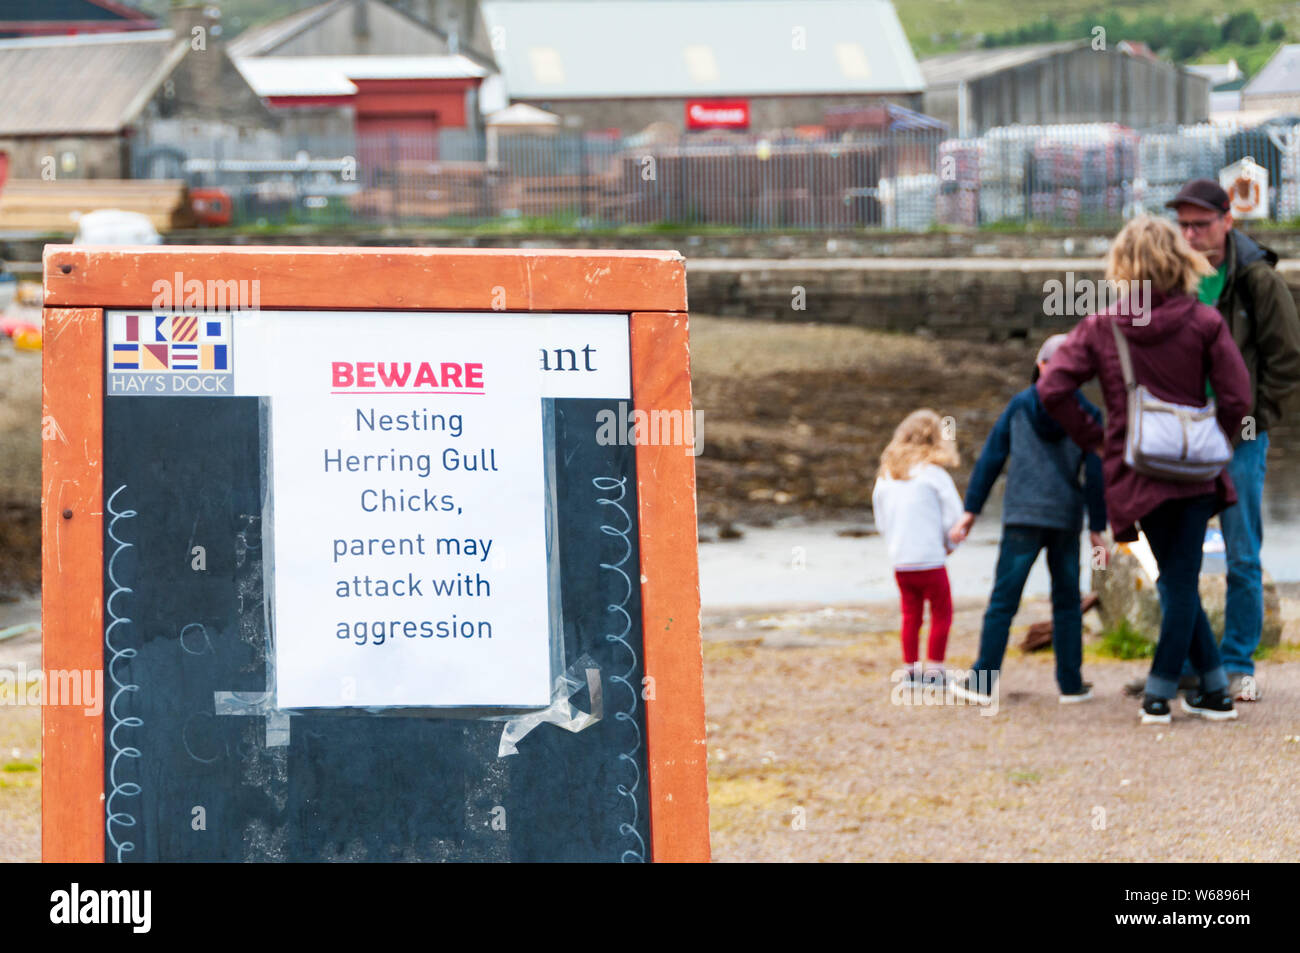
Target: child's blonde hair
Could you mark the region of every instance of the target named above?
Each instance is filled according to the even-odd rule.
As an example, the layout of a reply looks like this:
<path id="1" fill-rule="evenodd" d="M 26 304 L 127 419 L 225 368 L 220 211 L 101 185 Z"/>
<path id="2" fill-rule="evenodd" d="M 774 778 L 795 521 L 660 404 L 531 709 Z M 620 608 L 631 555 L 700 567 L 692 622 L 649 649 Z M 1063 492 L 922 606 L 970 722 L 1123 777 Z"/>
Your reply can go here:
<path id="1" fill-rule="evenodd" d="M 1178 228 L 1167 219 L 1140 215 L 1124 226 L 1112 243 L 1107 256 L 1105 277 L 1111 281 L 1130 283 L 1149 280 L 1153 289 L 1164 294 L 1195 293 L 1201 276 L 1215 272 L 1205 256 L 1193 248 Z"/>
<path id="2" fill-rule="evenodd" d="M 881 466 L 886 476 L 895 479 L 908 479 L 914 468 L 922 463 L 931 463 L 945 467 L 957 467 L 960 462 L 954 440 L 944 434 L 943 422 L 937 413 L 929 409 L 921 409 L 911 413 L 897 426 L 891 440 L 881 455 Z"/>

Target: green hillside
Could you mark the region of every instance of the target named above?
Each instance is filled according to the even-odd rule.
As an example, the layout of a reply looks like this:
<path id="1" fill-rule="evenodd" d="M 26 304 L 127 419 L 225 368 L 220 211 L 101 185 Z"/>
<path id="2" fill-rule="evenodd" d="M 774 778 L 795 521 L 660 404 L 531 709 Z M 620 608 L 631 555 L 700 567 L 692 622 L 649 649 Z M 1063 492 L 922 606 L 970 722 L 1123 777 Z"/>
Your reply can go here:
<path id="1" fill-rule="evenodd" d="M 1012 34 L 1022 30 L 1021 42 L 1076 38 L 1091 39 L 1097 26 L 1104 26 L 1109 45 L 1124 39 L 1141 39 L 1175 61 L 1193 63 L 1225 62 L 1232 57 L 1250 74 L 1262 66 L 1282 42 L 1300 40 L 1300 3 L 1269 0 L 1224 3 L 1213 0 L 1144 0 L 1099 4 L 1077 3 L 1063 10 L 1059 0 L 927 0 L 895 0 L 899 17 L 918 57 L 960 49 L 982 47 L 993 37 L 999 46 L 1018 41 Z M 1260 34 L 1249 43 L 1222 37 L 1225 20 L 1242 13 L 1253 13 Z"/>

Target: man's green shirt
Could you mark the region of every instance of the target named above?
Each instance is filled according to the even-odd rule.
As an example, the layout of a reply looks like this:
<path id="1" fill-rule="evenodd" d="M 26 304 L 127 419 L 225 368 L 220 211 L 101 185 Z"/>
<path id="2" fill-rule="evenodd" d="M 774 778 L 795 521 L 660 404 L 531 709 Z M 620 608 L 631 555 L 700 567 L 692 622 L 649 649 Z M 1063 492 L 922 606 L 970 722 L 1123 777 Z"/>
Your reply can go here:
<path id="1" fill-rule="evenodd" d="M 1199 283 L 1198 298 L 1201 303 L 1212 307 L 1216 306 L 1226 283 L 1226 259 L 1213 274 L 1202 276 Z"/>
<path id="2" fill-rule="evenodd" d="M 1226 280 L 1226 270 L 1227 264 L 1225 259 L 1213 274 L 1202 276 L 1199 283 L 1198 296 L 1200 303 L 1210 306 L 1215 307 L 1222 293 Z M 1211 399 L 1214 395 L 1213 390 L 1208 381 L 1206 386 L 1207 396 Z"/>

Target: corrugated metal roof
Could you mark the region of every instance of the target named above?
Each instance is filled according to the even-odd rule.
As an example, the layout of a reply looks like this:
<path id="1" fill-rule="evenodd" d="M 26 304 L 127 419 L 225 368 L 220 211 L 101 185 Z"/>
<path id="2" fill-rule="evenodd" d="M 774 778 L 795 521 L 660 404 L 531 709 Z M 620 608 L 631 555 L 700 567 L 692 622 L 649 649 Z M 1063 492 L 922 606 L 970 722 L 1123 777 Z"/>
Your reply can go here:
<path id="1" fill-rule="evenodd" d="M 186 40 L 177 40 L 171 30 L 157 30 L 72 36 L 0 40 L 0 135 L 108 134 L 117 132 L 132 121 L 183 57 L 190 46 Z"/>
<path id="2" fill-rule="evenodd" d="M 1241 70 L 1236 61 L 1233 60 L 1226 64 L 1193 64 L 1183 67 L 1189 72 L 1204 77 L 1209 81 L 1212 90 L 1216 87 L 1226 83 L 1234 82 L 1240 79 L 1242 75 Z"/>
<path id="3" fill-rule="evenodd" d="M 146 12 L 113 0 L 42 0 L 38 3 L 33 0 L 0 0 L 0 22 L 31 25 L 61 24 L 65 26 L 80 24 L 112 25 L 123 31 L 157 26 L 157 22 Z"/>
<path id="4" fill-rule="evenodd" d="M 351 79 L 451 79 L 483 77 L 488 71 L 461 54 L 441 55 L 364 55 L 321 57 L 283 57 L 287 60 L 318 60 L 323 64 L 333 66 Z"/>
<path id="5" fill-rule="evenodd" d="M 935 118 L 892 103 L 886 103 L 886 110 L 890 120 L 890 128 L 894 130 L 907 130 L 911 131 L 932 130 L 944 130 L 948 128 L 947 124 Z"/>
<path id="6" fill-rule="evenodd" d="M 351 79 L 438 79 L 483 77 L 487 71 L 462 55 L 404 56 L 386 56 L 263 56 L 238 58 L 234 63 L 258 96 L 351 95 L 357 91 Z"/>
<path id="7" fill-rule="evenodd" d="M 351 96 L 357 92 L 357 87 L 339 70 L 330 66 L 305 61 L 319 59 L 314 57 L 249 56 L 235 59 L 234 63 L 248 84 L 259 97 L 290 96 Z"/>
<path id="8" fill-rule="evenodd" d="M 280 45 L 336 12 L 351 0 L 328 0 L 320 4 L 285 16 L 266 24 L 246 29 L 227 44 L 227 51 L 232 58 L 270 54 Z"/>
<path id="9" fill-rule="evenodd" d="M 1300 92 L 1300 44 L 1289 44 L 1281 47 L 1252 80 L 1242 89 L 1243 95 L 1289 94 Z"/>
<path id="10" fill-rule="evenodd" d="M 534 0 L 482 0 L 481 11 L 489 35 L 503 38 L 495 52 L 511 98 L 532 100 L 627 97 L 919 92 L 925 88 L 923 79 L 892 4 L 884 0 L 808 0 L 794 5 L 787 0 Z"/>
<path id="11" fill-rule="evenodd" d="M 246 29 L 228 43 L 227 50 L 231 57 L 286 55 L 281 49 L 287 43 L 318 28 L 337 15 L 351 17 L 358 0 L 327 0 L 321 3 L 287 15 L 268 23 Z M 438 46 L 446 48 L 448 38 L 438 27 L 385 0 L 363 0 L 371 25 L 376 24 L 374 7 L 382 6 L 386 14 L 385 21 L 401 23 L 404 29 L 426 33 L 439 42 Z M 463 51 L 472 58 L 485 62 L 476 52 Z"/>
<path id="12" fill-rule="evenodd" d="M 951 85 L 1021 66 L 1066 51 L 1087 45 L 1087 40 L 1035 44 L 944 54 L 922 60 L 919 67 L 929 88 Z"/>

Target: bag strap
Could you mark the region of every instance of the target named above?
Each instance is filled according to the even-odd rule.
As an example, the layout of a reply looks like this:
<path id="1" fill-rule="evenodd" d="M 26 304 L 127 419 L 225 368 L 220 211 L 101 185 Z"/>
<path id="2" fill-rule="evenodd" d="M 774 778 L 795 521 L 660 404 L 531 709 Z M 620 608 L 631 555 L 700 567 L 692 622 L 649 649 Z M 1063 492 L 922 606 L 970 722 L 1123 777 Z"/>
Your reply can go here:
<path id="1" fill-rule="evenodd" d="M 1129 348 L 1127 342 L 1119 328 L 1116 320 L 1112 319 L 1110 327 L 1116 343 L 1122 372 L 1127 391 L 1131 393 L 1135 391 L 1137 386 L 1133 370 Z"/>

